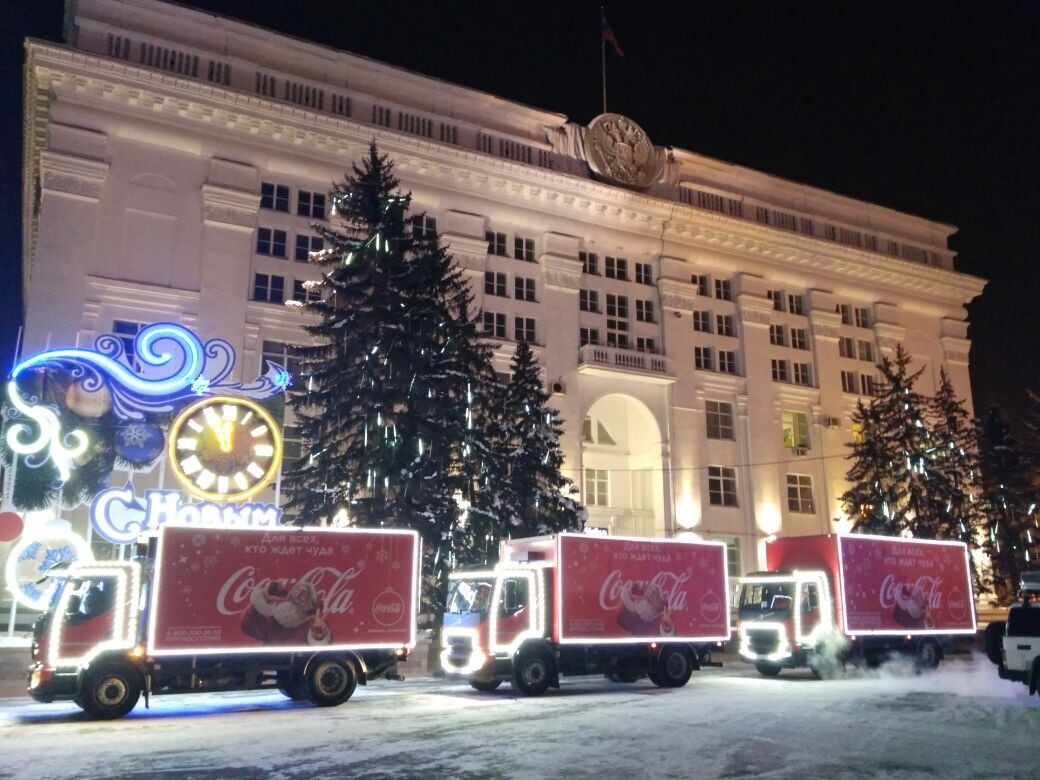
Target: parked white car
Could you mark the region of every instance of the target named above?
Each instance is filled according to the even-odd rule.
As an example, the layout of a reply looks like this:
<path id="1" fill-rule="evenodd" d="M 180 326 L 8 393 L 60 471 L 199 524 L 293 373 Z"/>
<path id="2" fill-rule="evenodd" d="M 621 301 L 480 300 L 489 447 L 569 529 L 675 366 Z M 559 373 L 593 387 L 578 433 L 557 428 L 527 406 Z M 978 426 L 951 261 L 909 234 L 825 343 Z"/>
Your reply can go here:
<path id="1" fill-rule="evenodd" d="M 1007 621 L 1003 624 L 992 624 L 987 631 L 987 649 L 991 660 L 998 664 L 999 674 L 1002 678 L 1019 681 L 1029 686 L 1030 694 L 1040 694 L 1040 572 L 1033 572 L 1022 575 L 1021 590 L 1022 600 L 1010 608 Z M 996 645 L 999 638 L 1003 644 Z"/>

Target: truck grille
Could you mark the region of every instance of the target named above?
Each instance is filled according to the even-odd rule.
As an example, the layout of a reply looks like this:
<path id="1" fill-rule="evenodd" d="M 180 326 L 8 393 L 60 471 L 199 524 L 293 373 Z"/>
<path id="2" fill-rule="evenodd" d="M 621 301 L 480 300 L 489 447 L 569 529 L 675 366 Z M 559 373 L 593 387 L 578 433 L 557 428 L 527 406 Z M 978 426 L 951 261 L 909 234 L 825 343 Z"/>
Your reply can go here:
<path id="1" fill-rule="evenodd" d="M 779 645 L 779 634 L 774 630 L 766 630 L 746 629 L 749 647 L 757 655 L 768 655 L 776 652 Z"/>
<path id="2" fill-rule="evenodd" d="M 463 667 L 468 663 L 472 654 L 472 641 L 471 637 L 465 636 L 450 636 L 447 641 L 447 659 L 450 664 L 454 666 Z"/>

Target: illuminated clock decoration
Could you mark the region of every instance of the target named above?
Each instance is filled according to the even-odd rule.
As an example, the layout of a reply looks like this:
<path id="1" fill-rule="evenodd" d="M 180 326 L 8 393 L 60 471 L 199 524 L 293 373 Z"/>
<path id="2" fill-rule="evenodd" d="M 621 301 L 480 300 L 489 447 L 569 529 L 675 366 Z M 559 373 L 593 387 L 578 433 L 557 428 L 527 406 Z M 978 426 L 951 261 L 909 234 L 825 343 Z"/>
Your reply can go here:
<path id="1" fill-rule="evenodd" d="M 168 438 L 169 457 L 174 475 L 190 493 L 205 500 L 221 502 L 239 502 L 247 500 L 271 483 L 278 473 L 282 454 L 282 438 L 277 424 L 264 408 L 249 399 L 231 396 L 213 396 L 200 401 L 184 409 L 172 423 Z"/>

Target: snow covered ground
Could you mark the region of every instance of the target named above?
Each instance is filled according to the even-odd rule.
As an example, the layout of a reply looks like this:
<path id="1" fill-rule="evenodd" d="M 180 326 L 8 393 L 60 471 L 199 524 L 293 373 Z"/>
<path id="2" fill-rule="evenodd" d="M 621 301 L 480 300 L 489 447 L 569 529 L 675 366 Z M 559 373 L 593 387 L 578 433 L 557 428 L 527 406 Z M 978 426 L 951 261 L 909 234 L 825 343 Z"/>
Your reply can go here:
<path id="1" fill-rule="evenodd" d="M 986 659 L 946 661 L 936 674 L 915 676 L 898 667 L 832 681 L 815 681 L 807 673 L 786 671 L 778 679 L 763 679 L 740 662 L 698 673 L 684 690 L 660 690 L 646 681 L 626 686 L 592 678 L 576 679 L 538 699 L 516 699 L 508 686 L 486 695 L 462 685 L 432 680 L 374 683 L 341 708 L 323 709 L 288 702 L 275 692 L 156 697 L 149 711 L 141 704 L 125 722 L 88 722 L 72 704 L 37 705 L 21 699 L 0 701 L 0 776 L 39 778 L 155 776 L 190 778 L 495 778 L 526 777 L 579 778 L 916 778 L 1035 778 L 1040 776 L 1040 697 L 1028 697 L 1024 685 L 1000 680 Z"/>

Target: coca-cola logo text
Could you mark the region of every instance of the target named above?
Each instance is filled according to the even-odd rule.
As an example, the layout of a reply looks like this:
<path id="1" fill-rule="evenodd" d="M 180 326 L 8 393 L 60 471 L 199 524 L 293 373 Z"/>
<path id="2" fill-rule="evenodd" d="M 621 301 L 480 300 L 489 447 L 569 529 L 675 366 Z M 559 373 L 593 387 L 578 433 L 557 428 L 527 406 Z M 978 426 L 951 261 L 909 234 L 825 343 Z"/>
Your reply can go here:
<path id="1" fill-rule="evenodd" d="M 350 568 L 343 570 L 328 566 L 313 568 L 297 579 L 287 578 L 280 578 L 275 581 L 288 590 L 298 583 L 307 582 L 313 585 L 323 603 L 323 611 L 329 614 L 344 614 L 353 606 L 354 590 L 347 585 L 361 573 L 361 568 Z M 244 566 L 232 574 L 220 589 L 217 596 L 217 608 L 220 613 L 226 615 L 234 615 L 244 612 L 248 607 L 250 594 L 257 587 L 264 588 L 272 582 L 271 578 L 256 578 L 255 566 Z"/>
<path id="2" fill-rule="evenodd" d="M 395 591 L 389 588 L 379 594 L 374 601 L 372 610 L 374 619 L 383 626 L 392 626 L 400 622 L 405 613 L 404 599 Z"/>
<path id="3" fill-rule="evenodd" d="M 699 607 L 701 616 L 707 623 L 713 623 L 721 617 L 722 611 L 722 602 L 718 595 L 713 591 L 709 591 L 702 596 Z"/>
<path id="4" fill-rule="evenodd" d="M 879 603 L 882 608 L 890 608 L 896 605 L 901 593 L 912 598 L 917 593 L 923 594 L 925 605 L 931 610 L 937 610 L 941 609 L 943 596 L 940 590 L 943 579 L 921 575 L 914 583 L 900 582 L 896 580 L 895 575 L 890 574 L 885 577 L 882 583 L 879 595 Z"/>
<path id="5" fill-rule="evenodd" d="M 626 587 L 638 586 L 645 589 L 656 586 L 664 596 L 666 603 L 665 608 L 670 612 L 687 610 L 687 593 L 684 586 L 690 578 L 689 572 L 678 574 L 670 572 L 659 572 L 649 580 L 622 580 L 621 570 L 613 570 L 605 579 L 600 589 L 599 598 L 600 607 L 604 610 L 617 609 L 621 604 L 621 595 Z"/>

